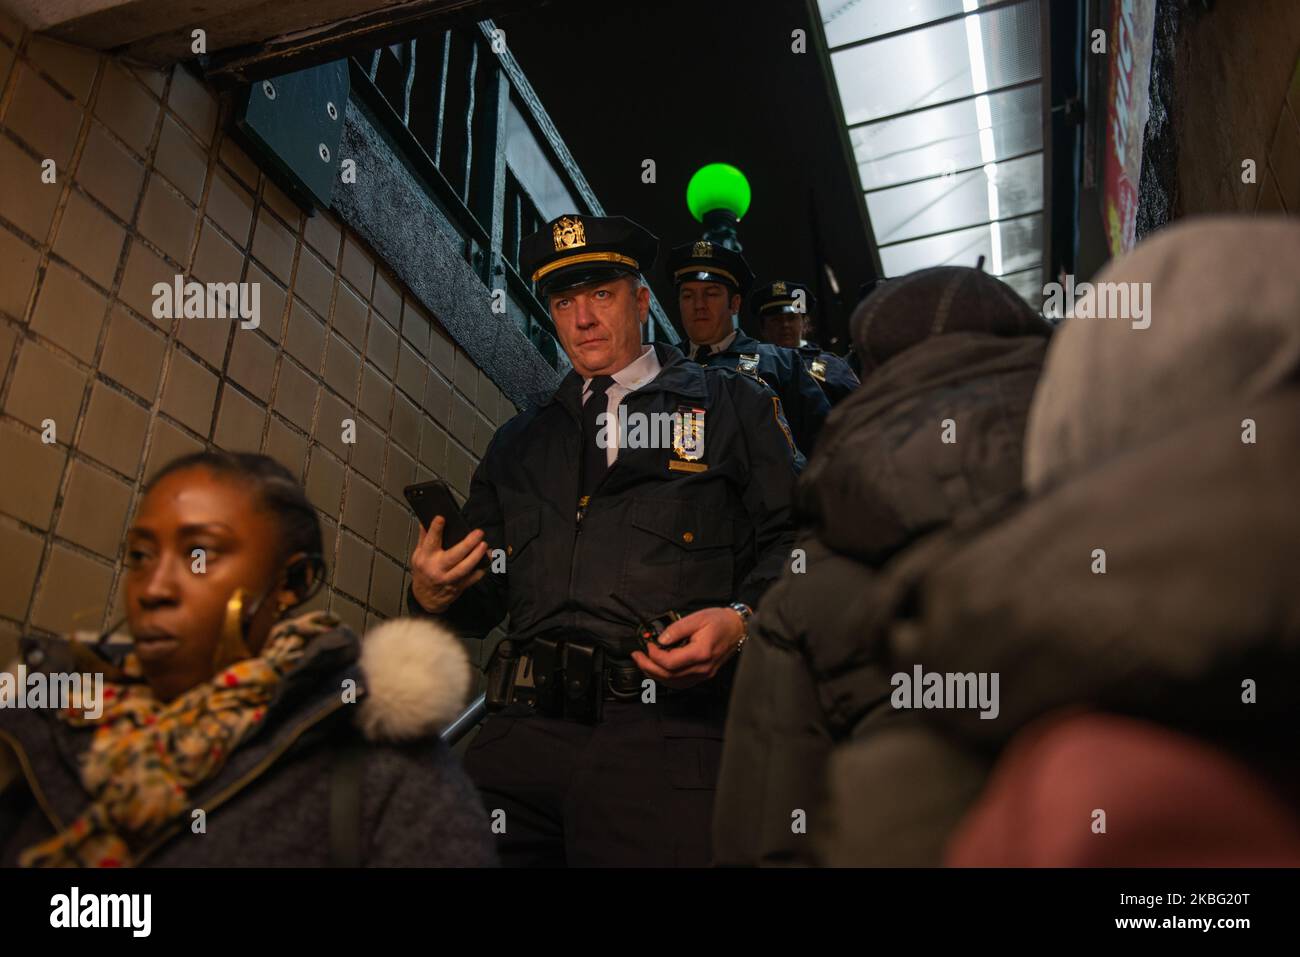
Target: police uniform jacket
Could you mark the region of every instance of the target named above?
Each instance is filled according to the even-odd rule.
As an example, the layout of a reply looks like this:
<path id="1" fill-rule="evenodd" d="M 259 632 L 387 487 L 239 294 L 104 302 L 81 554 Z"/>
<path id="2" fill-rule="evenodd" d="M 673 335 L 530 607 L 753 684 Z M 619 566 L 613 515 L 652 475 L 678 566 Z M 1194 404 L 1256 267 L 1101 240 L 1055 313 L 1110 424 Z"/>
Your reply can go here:
<path id="1" fill-rule="evenodd" d="M 472 527 L 483 528 L 490 548 L 505 551 L 505 573 L 489 572 L 454 603 L 443 617 L 461 633 L 482 637 L 509 613 L 511 638 L 524 640 L 555 628 L 587 631 L 620 658 L 638 647 L 634 635 L 637 617 L 652 618 L 670 609 L 682 614 L 739 601 L 755 606 L 789 559 L 794 537 L 791 496 L 802 464 L 775 396 L 749 376 L 702 368 L 669 344 L 654 344 L 662 368 L 658 376 L 622 399 L 629 414 L 703 410 L 702 453 L 688 459 L 673 448 L 620 448 L 617 459 L 580 511 L 581 409 L 582 378 L 572 370 L 551 397 L 511 419 L 497 431 L 475 473 L 464 512 Z"/>
<path id="2" fill-rule="evenodd" d="M 796 444 L 805 456 L 811 455 L 814 443 L 830 410 L 830 403 L 797 354 L 792 350 L 759 341 L 738 330 L 728 348 L 718 352 L 705 354 L 705 350 L 701 350 L 698 362 L 708 367 L 718 367 L 756 374 L 779 396 Z M 749 369 L 754 355 L 759 357 L 755 368 Z"/>
<path id="3" fill-rule="evenodd" d="M 821 386 L 829 402 L 832 407 L 855 390 L 861 382 L 847 362 L 838 356 L 823 350 L 816 343 L 807 342 L 797 350 L 802 358 L 805 366 L 809 373 Z"/>

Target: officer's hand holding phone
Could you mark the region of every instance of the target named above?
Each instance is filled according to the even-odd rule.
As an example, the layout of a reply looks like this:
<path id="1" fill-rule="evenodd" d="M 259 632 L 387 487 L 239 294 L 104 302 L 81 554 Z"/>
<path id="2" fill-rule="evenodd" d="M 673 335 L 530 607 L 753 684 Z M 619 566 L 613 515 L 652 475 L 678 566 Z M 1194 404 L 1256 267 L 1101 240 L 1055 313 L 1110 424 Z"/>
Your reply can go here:
<path id="1" fill-rule="evenodd" d="M 481 579 L 487 571 L 478 567 L 488 550 L 482 529 L 475 529 L 457 543 L 444 548 L 442 538 L 446 520 L 438 515 L 427 528 L 421 528 L 419 539 L 411 557 L 412 590 L 417 601 L 427 612 L 441 614 L 468 588 Z"/>
<path id="2" fill-rule="evenodd" d="M 489 549 L 482 529 L 469 530 L 460 511 L 445 484 L 435 480 L 404 489 L 407 498 L 421 522 L 420 537 L 411 557 L 412 591 L 417 601 L 428 613 L 439 614 L 447 610 L 464 591 L 482 578 L 486 571 L 479 567 Z M 444 532 L 455 541 L 444 543 Z"/>

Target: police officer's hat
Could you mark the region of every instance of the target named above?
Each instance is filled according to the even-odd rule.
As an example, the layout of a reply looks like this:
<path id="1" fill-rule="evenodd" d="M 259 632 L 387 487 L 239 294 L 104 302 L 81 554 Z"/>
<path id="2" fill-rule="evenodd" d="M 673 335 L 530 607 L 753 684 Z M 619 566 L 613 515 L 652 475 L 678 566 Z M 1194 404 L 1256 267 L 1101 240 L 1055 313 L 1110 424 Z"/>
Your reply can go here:
<path id="1" fill-rule="evenodd" d="M 755 277 L 741 254 L 719 244 L 704 240 L 700 240 L 673 247 L 668 260 L 668 268 L 675 286 L 690 281 L 719 282 L 728 285 L 740 294 L 745 294 Z"/>
<path id="2" fill-rule="evenodd" d="M 812 314 L 816 312 L 816 299 L 811 290 L 806 284 L 784 280 L 779 280 L 759 286 L 751 296 L 750 307 L 752 314 L 761 322 L 766 316 L 778 314 Z M 803 307 L 796 309 L 797 293 L 802 293 Z"/>
<path id="3" fill-rule="evenodd" d="M 599 217 L 570 214 L 553 220 L 541 229 L 523 239 L 520 246 L 520 270 L 523 277 L 537 283 L 539 296 L 544 297 L 556 291 L 607 279 L 617 275 L 634 275 L 648 271 L 655 259 L 658 249 L 658 238 L 628 218 L 620 216 Z"/>

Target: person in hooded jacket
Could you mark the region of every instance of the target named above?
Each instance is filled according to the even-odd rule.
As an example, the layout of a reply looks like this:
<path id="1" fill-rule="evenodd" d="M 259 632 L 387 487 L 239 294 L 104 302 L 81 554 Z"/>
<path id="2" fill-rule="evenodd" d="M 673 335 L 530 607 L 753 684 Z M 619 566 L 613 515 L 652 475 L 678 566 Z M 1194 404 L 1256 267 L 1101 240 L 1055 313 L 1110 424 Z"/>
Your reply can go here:
<path id="1" fill-rule="evenodd" d="M 1300 224 L 1280 217 L 1214 217 L 1164 228 L 1097 276 L 1110 302 L 1129 301 L 1128 315 L 1114 316 L 1098 296 L 1082 299 L 1053 340 L 1029 418 L 1023 459 L 1029 500 L 988 527 L 946 531 L 899 559 L 889 571 L 898 600 L 883 631 L 893 669 L 1000 675 L 1000 708 L 994 721 L 965 709 L 928 710 L 907 743 L 876 736 L 848 742 L 831 757 L 828 784 L 835 820 L 824 860 L 847 865 L 872 864 L 902 817 L 882 793 L 898 790 L 945 805 L 925 843 L 949 863 L 969 865 L 1253 866 L 1300 865 L 1300 765 L 1294 746 L 1300 664 L 1300 509 L 1294 507 L 1300 448 Z M 987 785 L 979 777 L 996 757 L 996 771 Z"/>
<path id="2" fill-rule="evenodd" d="M 730 708 L 714 823 L 715 862 L 722 865 L 817 864 L 830 831 L 826 789 L 827 761 L 835 744 L 886 725 L 892 734 L 907 735 L 916 718 L 890 709 L 891 675 L 877 628 L 893 604 L 878 568 L 918 538 L 955 522 L 973 521 L 1020 493 L 1021 442 L 1030 401 L 1051 332 L 1047 323 L 1004 283 L 973 268 L 939 266 L 893 280 L 860 304 L 851 321 L 855 349 L 863 368 L 863 384 L 834 408 L 797 488 L 797 503 L 807 529 L 789 566 L 771 590 L 751 629 L 751 641 L 740 663 Z M 914 831 L 898 829 L 893 849 L 880 848 L 882 862 L 915 857 Z M 899 804 L 923 816 L 927 789 L 921 783 L 919 795 L 898 793 Z"/>
<path id="3" fill-rule="evenodd" d="M 496 863 L 487 816 L 469 779 L 437 735 L 464 703 L 470 680 L 468 658 L 455 638 L 432 623 L 400 620 L 383 624 L 362 641 L 327 613 L 287 614 L 316 590 L 324 572 L 320 523 L 302 488 L 282 465 L 253 453 L 201 452 L 172 461 L 150 481 L 126 538 L 124 589 L 130 642 L 26 638 L 21 659 L 4 678 L 80 674 L 94 676 L 72 700 L 0 710 L 0 756 L 9 758 L 9 781 L 0 773 L 0 864 L 8 866 L 476 866 Z"/>

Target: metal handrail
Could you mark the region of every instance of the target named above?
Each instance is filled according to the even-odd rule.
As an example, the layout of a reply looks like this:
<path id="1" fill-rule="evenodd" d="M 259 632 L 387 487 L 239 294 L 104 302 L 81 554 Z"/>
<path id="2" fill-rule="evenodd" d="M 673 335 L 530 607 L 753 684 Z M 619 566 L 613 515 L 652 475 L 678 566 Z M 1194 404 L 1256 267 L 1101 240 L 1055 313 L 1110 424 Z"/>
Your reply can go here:
<path id="1" fill-rule="evenodd" d="M 490 236 L 465 203 L 463 198 L 448 181 L 434 159 L 410 132 L 393 106 L 368 76 L 364 64 L 356 57 L 349 60 L 352 94 L 360 99 L 390 133 L 400 128 L 408 134 L 400 139 L 404 152 L 404 158 L 417 167 L 413 171 L 426 183 L 465 236 L 482 246 L 490 244 Z"/>
<path id="2" fill-rule="evenodd" d="M 398 84 L 400 102 L 393 101 L 378 85 L 377 74 L 388 50 L 373 50 L 368 68 L 364 57 L 351 57 L 353 91 L 383 123 L 392 137 L 401 143 L 408 162 L 446 210 L 466 244 L 463 250 L 466 259 L 485 283 L 513 264 L 503 255 L 503 263 L 495 263 L 494 233 L 501 225 L 483 220 L 470 207 L 474 181 L 483 172 L 475 168 L 473 132 L 476 116 L 475 90 L 479 47 L 490 41 L 472 31 L 447 31 L 439 35 L 410 39 L 390 49 L 404 75 Z M 450 53 L 454 37 L 459 37 L 458 43 L 467 43 L 471 56 L 468 75 L 469 98 L 463 118 L 456 113 L 457 120 L 466 124 L 464 157 L 444 155 L 444 133 L 449 130 L 448 117 L 451 111 L 446 101 L 450 76 Z M 558 342 L 549 314 L 537 299 L 529 285 L 515 290 L 525 310 L 524 331 L 551 367 L 557 368 Z M 429 71 L 420 82 L 432 79 L 437 86 L 438 115 L 435 127 L 427 131 L 432 139 L 418 137 L 411 124 L 411 95 L 416 83 L 417 69 Z M 448 178 L 445 163 L 464 163 L 463 180 L 458 190 Z M 418 54 L 428 44 L 440 49 L 441 55 L 435 55 L 430 66 Z M 490 140 L 489 150 L 499 152 L 501 144 Z M 493 200 L 494 215 L 502 215 L 497 200 Z"/>
<path id="3" fill-rule="evenodd" d="M 442 731 L 440 737 L 449 747 L 453 747 L 481 722 L 487 713 L 485 694 L 479 694 L 465 710 Z"/>

